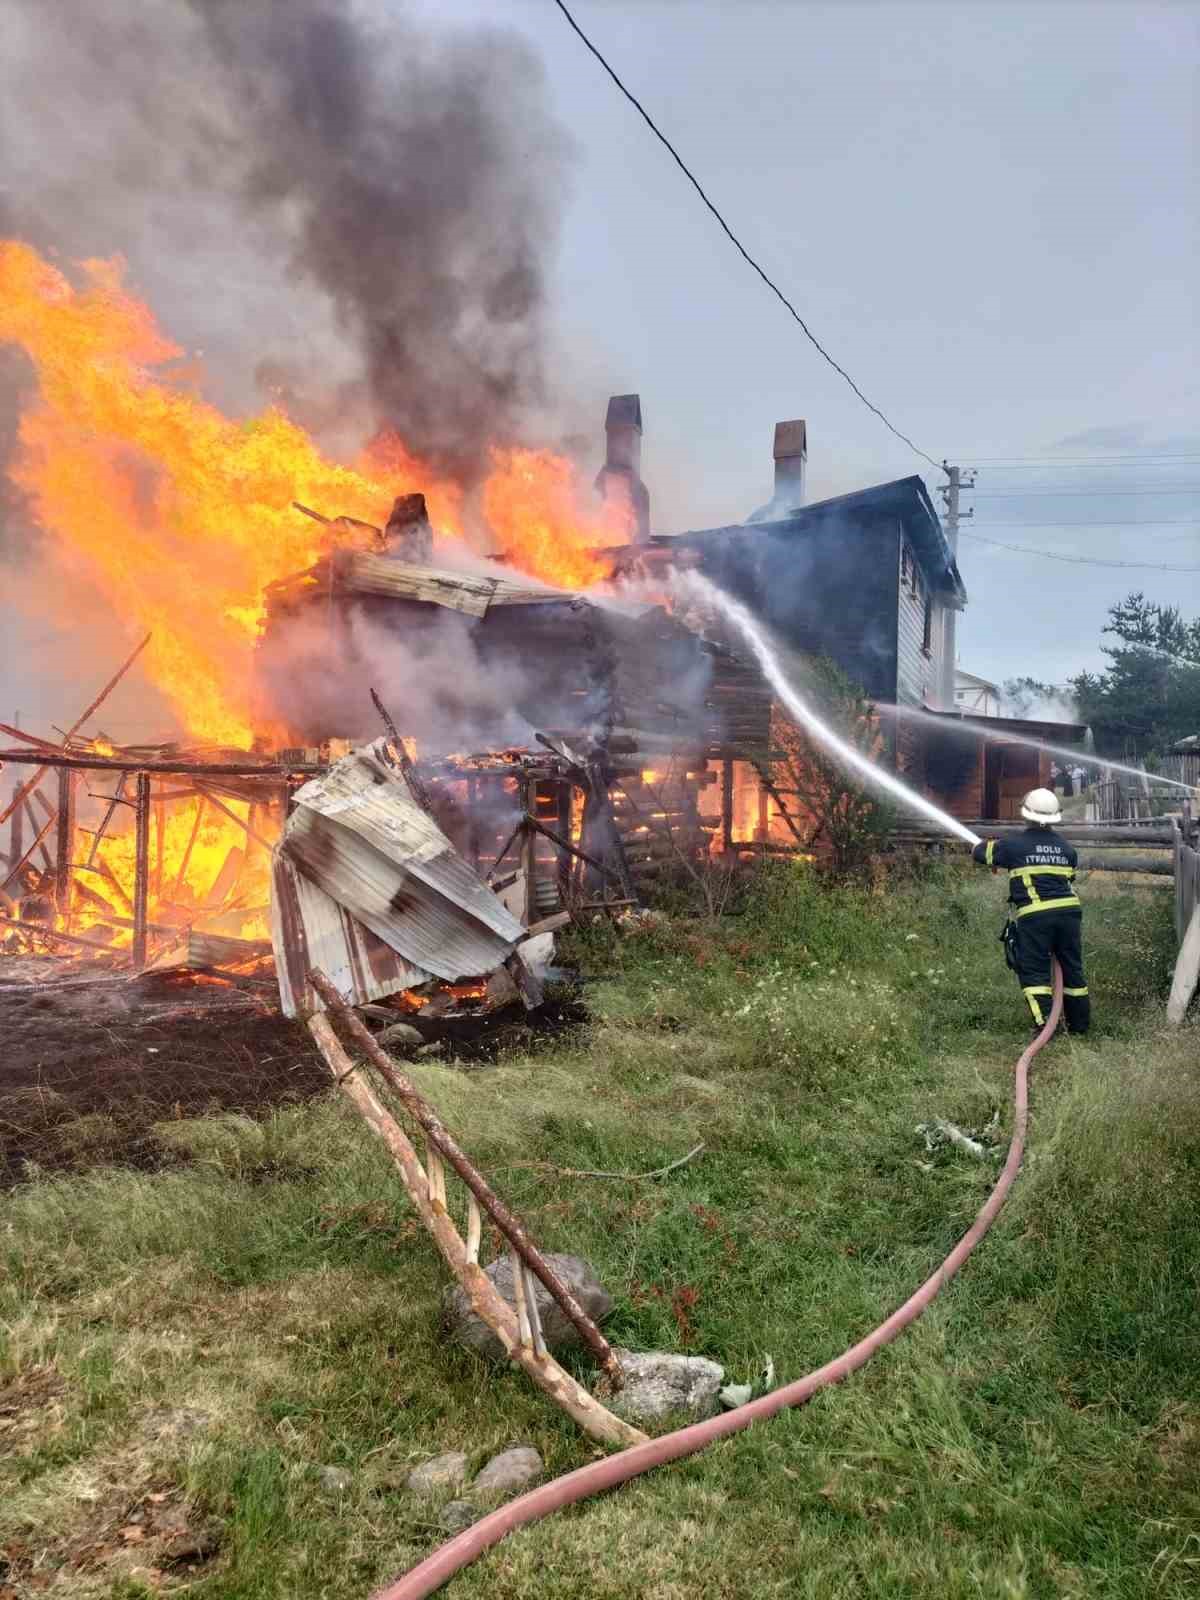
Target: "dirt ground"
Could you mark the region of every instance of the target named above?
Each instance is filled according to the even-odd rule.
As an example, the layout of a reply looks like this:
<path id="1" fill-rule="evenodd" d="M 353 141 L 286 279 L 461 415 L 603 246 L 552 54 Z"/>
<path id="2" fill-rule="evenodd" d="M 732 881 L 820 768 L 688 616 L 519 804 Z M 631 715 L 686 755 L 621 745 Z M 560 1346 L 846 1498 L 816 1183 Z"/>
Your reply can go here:
<path id="1" fill-rule="evenodd" d="M 31 957 L 0 960 L 0 1184 L 10 1185 L 29 1175 L 29 1162 L 51 1172 L 104 1161 L 152 1168 L 172 1158 L 150 1134 L 154 1122 L 224 1110 L 254 1114 L 325 1091 L 330 1077 L 302 1027 L 281 1017 L 268 989 L 242 989 L 189 974 L 146 975 L 136 979 L 71 976 L 65 963 L 37 959 L 37 981 L 32 981 Z"/>
<path id="2" fill-rule="evenodd" d="M 0 957 L 0 1189 L 41 1172 L 75 1170 L 103 1163 L 156 1168 L 182 1159 L 152 1132 L 162 1121 L 229 1111 L 256 1116 L 329 1090 L 330 1076 L 304 1028 L 280 1015 L 273 978 L 236 986 L 215 976 L 181 972 L 122 977 L 94 973 L 87 976 L 56 958 Z M 529 1017 L 520 1006 L 485 1017 L 448 1018 L 422 1030 L 463 1065 L 483 1065 L 507 1048 L 534 1046 L 576 1026 L 586 1013 L 578 1002 L 553 1000 Z"/>

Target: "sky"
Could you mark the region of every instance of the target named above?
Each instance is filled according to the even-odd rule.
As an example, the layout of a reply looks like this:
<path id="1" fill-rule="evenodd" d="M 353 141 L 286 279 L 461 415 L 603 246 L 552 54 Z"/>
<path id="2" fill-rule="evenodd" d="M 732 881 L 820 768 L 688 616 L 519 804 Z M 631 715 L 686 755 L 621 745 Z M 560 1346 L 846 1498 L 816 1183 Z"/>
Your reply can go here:
<path id="1" fill-rule="evenodd" d="M 1132 589 L 1200 614 L 1200 574 L 1079 565 L 1000 549 L 983 538 L 1065 555 L 1200 568 L 1200 216 L 1200 4 L 1063 3 L 758 0 L 572 0 L 577 19 L 683 154 L 745 244 L 795 303 L 815 334 L 873 401 L 931 457 L 978 469 L 958 559 L 971 600 L 958 632 L 959 664 L 994 681 L 1025 673 L 1053 682 L 1097 665 L 1107 607 Z M 942 476 L 884 429 L 824 361 L 728 243 L 673 163 L 547 0 L 360 0 L 378 26 L 417 12 L 439 27 L 506 26 L 541 57 L 549 101 L 573 148 L 548 284 L 555 382 L 565 423 L 594 435 L 597 466 L 606 396 L 635 389 L 643 398 L 643 465 L 658 533 L 736 521 L 769 497 L 774 422 L 799 415 L 808 421 L 810 501 L 919 471 L 932 491 Z M 156 178 L 126 211 L 88 198 L 89 178 L 104 166 L 114 102 L 39 83 L 38 52 L 10 33 L 7 127 L 0 129 L 0 208 L 43 184 L 75 183 L 65 251 L 126 255 L 129 279 L 186 346 L 203 348 L 211 391 L 224 405 L 251 405 L 260 360 L 291 355 L 338 369 L 337 332 L 326 308 Z M 34 695 L 29 632 L 9 618 L 0 695 Z M 54 127 L 54 163 L 45 156 L 44 129 Z"/>
<path id="2" fill-rule="evenodd" d="M 1200 566 L 1200 5 L 1181 4 L 833 3 L 574 0 L 573 14 L 686 159 L 738 235 L 868 396 L 931 457 L 978 466 L 973 530 L 1001 542 L 1103 559 Z M 640 391 L 645 425 L 642 460 L 659 532 L 741 518 L 769 496 L 773 423 L 797 415 L 808 420 L 810 500 L 919 471 L 931 489 L 944 478 L 893 438 L 824 362 L 733 250 L 664 152 L 547 0 L 493 7 L 474 0 L 436 0 L 443 17 L 504 16 L 538 43 L 558 108 L 579 143 L 579 165 L 558 268 L 556 307 L 579 370 L 597 379 L 596 421 L 607 389 Z M 1100 634 L 1109 605 L 1132 588 L 1200 613 L 1200 574 L 1123 571 L 1021 556 L 963 537 L 959 563 L 972 600 L 959 626 L 960 665 L 993 680 L 1026 673 L 1054 682 L 1101 663 Z M 1047 456 L 1091 466 L 1035 470 L 993 458 Z M 1146 457 L 1101 468 L 1097 457 Z"/>

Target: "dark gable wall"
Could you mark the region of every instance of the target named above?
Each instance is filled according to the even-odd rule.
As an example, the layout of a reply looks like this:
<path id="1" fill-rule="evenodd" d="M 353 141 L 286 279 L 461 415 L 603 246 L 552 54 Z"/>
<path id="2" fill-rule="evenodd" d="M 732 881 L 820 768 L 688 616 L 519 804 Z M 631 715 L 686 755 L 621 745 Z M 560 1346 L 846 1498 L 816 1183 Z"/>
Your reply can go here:
<path id="1" fill-rule="evenodd" d="M 688 541 L 702 552 L 702 568 L 713 581 L 743 601 L 788 647 L 813 655 L 830 657 L 873 699 L 894 701 L 897 682 L 897 624 L 901 527 L 894 516 L 858 517 L 853 522 L 828 520 L 791 532 L 781 523 L 695 536 Z"/>

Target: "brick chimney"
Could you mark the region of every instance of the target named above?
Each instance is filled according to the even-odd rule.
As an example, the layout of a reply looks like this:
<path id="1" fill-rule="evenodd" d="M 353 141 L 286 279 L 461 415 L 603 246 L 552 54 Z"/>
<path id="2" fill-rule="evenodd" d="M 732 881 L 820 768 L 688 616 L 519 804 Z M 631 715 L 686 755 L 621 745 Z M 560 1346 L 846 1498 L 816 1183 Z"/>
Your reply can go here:
<path id="1" fill-rule="evenodd" d="M 751 513 L 747 522 L 779 521 L 804 505 L 807 456 L 806 424 L 803 418 L 777 422 L 774 435 L 774 483 L 772 499 Z"/>
<path id="2" fill-rule="evenodd" d="M 780 508 L 793 509 L 804 505 L 807 455 L 806 422 L 802 419 L 776 422 L 774 438 L 774 501 Z"/>
<path id="3" fill-rule="evenodd" d="M 632 542 L 642 544 L 648 542 L 650 532 L 649 493 L 640 476 L 642 428 L 640 398 L 638 394 L 614 395 L 609 399 L 606 417 L 606 460 L 597 476 L 595 486 L 605 501 L 620 507 L 630 516 Z"/>

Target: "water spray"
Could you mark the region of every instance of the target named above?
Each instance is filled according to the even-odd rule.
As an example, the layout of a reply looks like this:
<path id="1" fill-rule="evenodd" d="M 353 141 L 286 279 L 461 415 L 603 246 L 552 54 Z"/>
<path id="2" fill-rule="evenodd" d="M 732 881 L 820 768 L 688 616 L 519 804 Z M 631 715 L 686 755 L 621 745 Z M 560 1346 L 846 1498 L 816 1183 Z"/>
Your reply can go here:
<path id="1" fill-rule="evenodd" d="M 698 572 L 678 573 L 676 581 L 704 603 L 720 611 L 746 639 L 772 689 L 794 719 L 844 766 L 853 770 L 868 783 L 937 825 L 940 829 L 974 846 L 981 841 L 967 826 L 913 790 L 841 737 L 803 700 L 784 673 L 774 649 L 750 611 Z"/>
<path id="2" fill-rule="evenodd" d="M 880 712 L 927 722 L 943 730 L 958 731 L 993 742 L 1022 745 L 1079 762 L 1130 775 L 1149 782 L 1172 786 L 1191 793 L 1196 786 L 1068 747 L 1061 747 L 1029 736 L 1001 730 L 985 728 L 966 720 L 960 722 L 915 706 L 883 704 L 877 708 Z"/>

